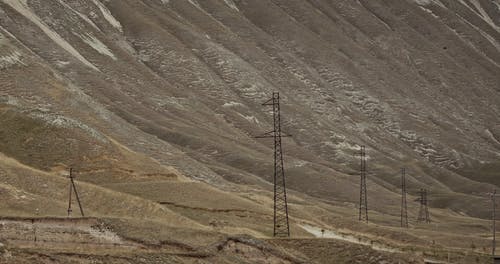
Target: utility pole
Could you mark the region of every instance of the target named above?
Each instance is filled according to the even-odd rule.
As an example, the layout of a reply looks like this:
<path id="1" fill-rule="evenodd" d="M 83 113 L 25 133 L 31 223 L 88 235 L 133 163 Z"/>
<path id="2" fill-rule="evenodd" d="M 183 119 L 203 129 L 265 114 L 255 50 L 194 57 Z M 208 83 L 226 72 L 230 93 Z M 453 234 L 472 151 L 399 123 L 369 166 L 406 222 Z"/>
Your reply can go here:
<path id="1" fill-rule="evenodd" d="M 365 146 L 361 146 L 360 155 L 360 192 L 359 213 L 359 221 L 363 221 L 368 222 L 368 210 L 367 197 L 366 176 L 366 159 Z"/>
<path id="2" fill-rule="evenodd" d="M 428 201 L 427 194 L 428 194 L 426 189 L 421 189 L 419 193 L 420 194 L 420 198 L 416 200 L 420 202 L 420 209 L 418 218 L 418 222 L 423 222 L 428 223 L 432 222 L 430 220 L 428 208 Z"/>
<path id="3" fill-rule="evenodd" d="M 70 168 L 69 175 L 70 182 L 69 189 L 69 200 L 67 214 L 68 212 L 68 217 L 70 217 L 72 212 L 72 207 L 71 209 L 72 203 L 72 193 L 74 190 L 75 195 L 80 211 L 82 217 L 84 217 L 84 213 L 83 210 L 79 197 L 76 187 L 75 182 L 74 184 L 73 170 L 74 169 Z"/>
<path id="4" fill-rule="evenodd" d="M 274 188 L 274 218 L 273 237 L 289 237 L 290 235 L 288 213 L 285 178 L 282 147 L 281 140 L 282 137 L 286 137 L 289 135 L 282 135 L 281 127 L 280 104 L 280 99 L 279 92 L 273 92 L 272 98 L 261 105 L 273 107 L 273 122 L 274 130 L 257 137 L 256 138 L 274 138 L 274 174 L 273 178 Z"/>
<path id="5" fill-rule="evenodd" d="M 401 209 L 401 227 L 404 228 L 408 228 L 408 224 L 407 205 L 407 201 L 406 178 L 406 172 L 405 168 L 402 168 L 401 172 L 402 174 L 401 182 L 402 186 L 401 188 L 402 192 Z"/>

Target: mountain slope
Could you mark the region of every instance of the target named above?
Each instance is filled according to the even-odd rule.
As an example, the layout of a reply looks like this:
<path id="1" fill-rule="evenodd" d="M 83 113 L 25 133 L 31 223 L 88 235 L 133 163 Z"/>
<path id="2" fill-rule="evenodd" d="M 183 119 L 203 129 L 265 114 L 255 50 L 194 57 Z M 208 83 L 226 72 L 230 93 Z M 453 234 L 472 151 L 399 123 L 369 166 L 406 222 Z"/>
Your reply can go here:
<path id="1" fill-rule="evenodd" d="M 271 216 L 272 166 L 272 142 L 253 138 L 273 127 L 269 109 L 260 105 L 278 90 L 282 99 L 283 129 L 294 137 L 284 139 L 285 167 L 293 220 L 293 230 L 306 236 L 298 223 L 312 221 L 316 224 L 352 228 L 359 188 L 358 153 L 360 145 L 367 145 L 369 204 L 378 225 L 398 226 L 400 167 L 407 167 L 410 198 L 414 199 L 420 187 L 429 189 L 437 225 L 452 221 L 450 234 L 464 226 L 463 235 L 474 236 L 487 230 L 488 205 L 484 195 L 499 184 L 497 177 L 491 176 L 497 167 L 500 150 L 499 102 L 500 66 L 500 0 L 361 0 L 357 1 L 293 0 L 1 0 L 0 8 L 0 144 L 4 159 L 15 160 L 20 171 L 25 166 L 62 186 L 62 176 L 69 166 L 75 168 L 78 179 L 113 196 L 132 195 L 153 207 L 159 202 L 172 211 L 194 221 L 201 229 L 220 228 L 228 234 L 243 232 L 264 237 L 270 235 L 270 226 L 259 226 Z M 58 210 L 46 208 L 42 216 L 64 215 L 65 196 L 50 197 L 17 181 L 15 170 L 3 163 L 1 185 L 10 192 L 23 192 L 59 203 Z M 33 215 L 34 205 L 29 204 L 14 210 L 4 207 L 4 214 Z M 250 218 L 243 218 L 231 213 L 219 219 L 219 210 L 236 209 Z M 205 201 L 197 192 L 210 193 L 221 198 Z M 192 194 L 176 200 L 178 188 Z M 237 201 L 231 206 L 216 206 L 226 199 Z M 130 210 L 124 207 L 114 217 L 123 217 Z M 107 209 L 92 208 L 93 212 L 105 216 Z M 411 204 L 411 216 L 417 214 L 418 206 Z M 487 245 L 485 234 L 480 243 Z"/>

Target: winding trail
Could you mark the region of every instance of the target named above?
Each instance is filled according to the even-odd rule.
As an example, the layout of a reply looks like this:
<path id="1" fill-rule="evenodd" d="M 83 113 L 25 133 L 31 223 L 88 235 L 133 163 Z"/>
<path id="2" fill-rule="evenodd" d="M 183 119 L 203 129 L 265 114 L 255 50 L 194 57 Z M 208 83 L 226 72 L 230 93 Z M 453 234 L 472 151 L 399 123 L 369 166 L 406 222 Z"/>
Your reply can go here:
<path id="1" fill-rule="evenodd" d="M 300 225 L 301 228 L 312 234 L 316 237 L 321 238 L 330 238 L 345 241 L 356 244 L 368 246 L 375 250 L 380 251 L 392 253 L 404 253 L 400 248 L 393 247 L 383 244 L 372 241 L 365 238 L 362 238 L 351 235 L 343 234 L 336 233 L 335 231 L 324 229 L 323 233 L 321 228 L 309 225 Z"/>

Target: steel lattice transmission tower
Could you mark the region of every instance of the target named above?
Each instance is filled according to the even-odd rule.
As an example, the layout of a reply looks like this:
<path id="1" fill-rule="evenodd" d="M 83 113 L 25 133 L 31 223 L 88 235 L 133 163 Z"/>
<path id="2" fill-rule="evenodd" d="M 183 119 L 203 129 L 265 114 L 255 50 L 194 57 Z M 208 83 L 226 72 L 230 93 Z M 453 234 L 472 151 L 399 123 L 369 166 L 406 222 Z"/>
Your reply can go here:
<path id="1" fill-rule="evenodd" d="M 406 179 L 406 169 L 402 167 L 401 174 L 401 191 L 402 195 L 401 206 L 401 227 L 406 228 L 408 228 L 408 223 L 407 204 L 407 198 Z"/>
<path id="2" fill-rule="evenodd" d="M 366 159 L 365 146 L 361 146 L 360 155 L 360 192 L 359 213 L 359 221 L 363 221 L 368 222 L 368 208 L 367 197 L 366 176 Z"/>
<path id="3" fill-rule="evenodd" d="M 497 193 L 496 195 L 496 190 L 493 190 L 493 192 L 488 194 L 491 196 L 492 204 L 492 258 L 494 259 L 496 255 L 496 199 Z"/>
<path id="4" fill-rule="evenodd" d="M 273 97 L 262 105 L 273 107 L 273 116 L 274 130 L 257 137 L 256 138 L 274 138 L 274 174 L 273 178 L 274 188 L 274 224 L 273 233 L 274 237 L 289 237 L 290 235 L 288 213 L 285 178 L 284 170 L 283 155 L 281 137 L 286 137 L 289 135 L 283 135 L 281 130 L 280 99 L 279 92 L 273 92 Z"/>
<path id="5" fill-rule="evenodd" d="M 70 182 L 69 187 L 69 200 L 67 214 L 68 212 L 68 217 L 70 217 L 72 212 L 72 207 L 71 209 L 72 203 L 72 192 L 74 191 L 78 204 L 82 218 L 84 215 L 83 209 L 79 198 L 79 196 L 74 181 L 73 172 L 72 168 L 70 168 L 69 175 Z"/>
<path id="6" fill-rule="evenodd" d="M 496 191 L 495 189 L 492 195 L 492 221 L 493 229 L 492 227 L 493 232 L 492 249 L 492 256 L 495 257 L 496 253 Z"/>
<path id="7" fill-rule="evenodd" d="M 423 222 L 428 223 L 432 222 L 430 220 L 428 208 L 428 201 L 427 194 L 428 194 L 426 189 L 421 189 L 419 193 L 421 197 L 416 200 L 420 202 L 420 209 L 418 218 L 418 222 Z"/>

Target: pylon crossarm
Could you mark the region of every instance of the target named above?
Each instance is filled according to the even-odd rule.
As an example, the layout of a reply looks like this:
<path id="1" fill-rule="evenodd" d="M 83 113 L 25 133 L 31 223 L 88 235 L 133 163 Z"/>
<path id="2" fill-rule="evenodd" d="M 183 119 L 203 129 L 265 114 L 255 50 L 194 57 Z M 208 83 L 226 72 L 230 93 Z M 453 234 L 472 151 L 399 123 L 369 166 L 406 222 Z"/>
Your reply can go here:
<path id="1" fill-rule="evenodd" d="M 261 104 L 264 106 L 274 106 L 274 99 L 276 98 L 272 98 L 268 100 L 265 102 Z"/>
<path id="2" fill-rule="evenodd" d="M 270 131 L 258 136 L 253 137 L 255 138 L 272 138 L 276 137 L 274 135 L 275 131 L 273 130 L 274 131 Z"/>

